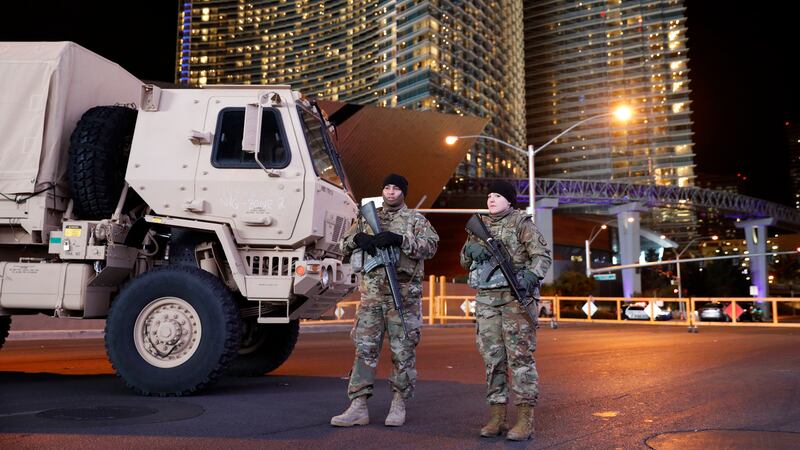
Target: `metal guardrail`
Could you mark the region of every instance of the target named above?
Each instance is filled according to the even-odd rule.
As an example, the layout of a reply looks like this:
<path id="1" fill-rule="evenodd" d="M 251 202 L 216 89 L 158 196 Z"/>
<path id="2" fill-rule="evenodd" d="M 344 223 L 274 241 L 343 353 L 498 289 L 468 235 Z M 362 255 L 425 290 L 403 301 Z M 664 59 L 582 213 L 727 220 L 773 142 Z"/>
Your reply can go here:
<path id="1" fill-rule="evenodd" d="M 683 325 L 694 329 L 700 324 L 714 326 L 800 327 L 800 298 L 724 298 L 720 297 L 708 298 L 695 297 L 687 298 L 630 298 L 596 297 L 542 297 L 554 301 L 555 320 L 567 322 L 626 323 L 638 324 Z M 611 319 L 592 317 L 581 311 L 585 317 L 565 317 L 565 312 L 572 316 L 576 311 L 564 303 L 585 303 L 590 301 L 595 304 L 613 304 L 614 308 L 606 308 L 617 316 Z M 740 318 L 745 311 L 738 312 L 737 308 L 743 305 L 750 306 L 756 304 L 769 304 L 769 311 L 765 321 L 742 321 Z M 650 309 L 649 320 L 625 320 L 623 306 L 645 303 L 645 309 Z M 719 304 L 723 314 L 718 321 L 704 320 L 700 317 L 699 308 L 709 303 Z M 667 320 L 658 320 L 655 309 L 658 303 L 675 305 L 679 308 L 670 309 L 671 317 Z M 780 314 L 780 304 L 786 305 L 785 309 L 792 313 Z M 730 307 L 730 312 L 726 311 Z"/>
<path id="2" fill-rule="evenodd" d="M 800 327 L 800 298 L 720 298 L 716 297 L 664 298 L 634 298 L 581 296 L 577 297 L 557 296 L 542 296 L 542 302 L 548 302 L 551 314 L 541 317 L 559 322 L 624 323 L 675 326 L 687 326 L 690 330 L 696 330 L 698 325 L 706 326 L 783 327 Z M 430 325 L 452 323 L 468 323 L 474 321 L 474 295 L 448 295 L 445 277 L 429 276 L 428 295 L 422 298 L 423 321 Z M 306 324 L 348 324 L 353 322 L 360 301 L 351 301 L 338 302 L 334 319 L 305 321 Z M 698 309 L 708 303 L 719 304 L 722 311 L 730 307 L 729 321 L 706 321 L 701 319 Z M 767 321 L 740 321 L 741 314 L 737 308 L 748 307 L 755 304 L 769 305 L 768 311 L 764 311 Z M 625 319 L 625 307 L 637 303 L 650 311 L 648 320 Z M 656 309 L 666 306 L 670 314 L 669 320 L 657 320 Z M 589 302 L 597 308 L 596 313 L 588 314 L 581 308 L 585 306 L 591 312 Z"/>

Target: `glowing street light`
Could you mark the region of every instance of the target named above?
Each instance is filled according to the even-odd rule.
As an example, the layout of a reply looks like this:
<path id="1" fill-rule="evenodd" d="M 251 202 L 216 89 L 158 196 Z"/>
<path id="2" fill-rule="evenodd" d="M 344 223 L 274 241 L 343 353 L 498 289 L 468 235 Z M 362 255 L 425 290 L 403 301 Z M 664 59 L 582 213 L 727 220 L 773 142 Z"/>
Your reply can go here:
<path id="1" fill-rule="evenodd" d="M 615 109 L 613 113 L 616 119 L 622 122 L 626 122 L 630 120 L 633 114 L 631 108 L 626 105 L 621 105 Z"/>
<path id="2" fill-rule="evenodd" d="M 592 242 L 597 238 L 602 231 L 608 229 L 608 224 L 614 221 L 614 219 L 610 219 L 604 223 L 599 226 L 599 230 L 597 226 L 595 226 L 590 233 L 589 238 L 585 242 L 586 271 L 586 276 L 591 278 L 591 251 L 590 247 Z"/>
<path id="3" fill-rule="evenodd" d="M 534 156 L 538 153 L 557 140 L 577 127 L 590 121 L 611 116 L 617 120 L 624 123 L 630 120 L 633 114 L 633 110 L 626 105 L 620 105 L 610 112 L 595 115 L 579 121 L 575 123 L 545 143 L 534 150 L 534 146 L 529 144 L 526 149 L 514 145 L 502 140 L 493 137 L 480 135 L 474 135 L 456 136 L 454 135 L 446 136 L 445 143 L 452 146 L 460 139 L 472 138 L 489 140 L 497 143 L 522 153 L 527 154 L 528 158 L 529 190 L 529 202 L 531 218 L 535 224 L 535 177 Z"/>

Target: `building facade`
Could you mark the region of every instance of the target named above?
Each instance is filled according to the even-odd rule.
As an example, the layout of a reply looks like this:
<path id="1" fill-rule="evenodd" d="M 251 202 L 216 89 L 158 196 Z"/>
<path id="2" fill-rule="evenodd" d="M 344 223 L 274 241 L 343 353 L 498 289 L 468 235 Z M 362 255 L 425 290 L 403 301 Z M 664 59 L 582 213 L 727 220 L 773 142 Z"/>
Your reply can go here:
<path id="1" fill-rule="evenodd" d="M 800 118 L 796 118 L 785 123 L 786 129 L 786 136 L 788 141 L 789 155 L 789 174 L 791 182 L 791 205 L 800 210 Z"/>
<path id="2" fill-rule="evenodd" d="M 525 3 L 525 21 L 527 136 L 529 142 L 542 144 L 575 122 L 608 112 L 618 104 L 627 104 L 635 110 L 634 118 L 626 125 L 617 124 L 607 118 L 592 120 L 572 131 L 537 156 L 537 176 L 611 180 L 681 186 L 692 186 L 694 181 L 691 130 L 686 22 L 682 0 L 667 0 L 630 2 L 619 0 L 583 1 L 556 0 Z"/>
<path id="3" fill-rule="evenodd" d="M 179 20 L 176 78 L 178 83 L 196 86 L 211 84 L 289 84 L 306 95 L 347 102 L 479 116 L 491 118 L 484 134 L 524 147 L 525 138 L 522 0 L 428 0 L 271 0 L 183 0 Z M 478 141 L 461 164 L 456 175 L 472 177 L 496 177 L 524 176 L 526 167 L 525 156 L 488 141 Z"/>

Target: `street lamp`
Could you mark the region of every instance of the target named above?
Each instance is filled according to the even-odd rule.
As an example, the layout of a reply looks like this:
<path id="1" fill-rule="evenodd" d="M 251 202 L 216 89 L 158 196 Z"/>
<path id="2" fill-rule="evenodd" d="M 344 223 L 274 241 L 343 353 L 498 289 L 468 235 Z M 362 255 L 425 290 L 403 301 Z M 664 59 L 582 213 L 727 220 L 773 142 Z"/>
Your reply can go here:
<path id="1" fill-rule="evenodd" d="M 614 221 L 614 219 L 610 219 L 598 227 L 599 226 L 595 226 L 590 233 L 589 239 L 585 240 L 585 246 L 586 268 L 586 276 L 591 278 L 591 267 L 590 263 L 591 253 L 590 246 L 593 241 L 597 238 L 602 231 L 608 229 L 608 224 Z"/>
<path id="2" fill-rule="evenodd" d="M 633 112 L 629 106 L 622 105 L 609 112 L 595 115 L 579 121 L 575 123 L 545 143 L 534 150 L 534 146 L 529 144 L 526 149 L 514 145 L 502 140 L 493 137 L 480 135 L 448 136 L 444 139 L 447 145 L 453 145 L 460 139 L 472 138 L 489 140 L 498 143 L 528 156 L 529 194 L 529 202 L 531 219 L 535 224 L 535 181 L 534 156 L 551 144 L 575 128 L 590 121 L 606 117 L 613 116 L 618 120 L 622 122 L 627 122 L 632 116 Z"/>

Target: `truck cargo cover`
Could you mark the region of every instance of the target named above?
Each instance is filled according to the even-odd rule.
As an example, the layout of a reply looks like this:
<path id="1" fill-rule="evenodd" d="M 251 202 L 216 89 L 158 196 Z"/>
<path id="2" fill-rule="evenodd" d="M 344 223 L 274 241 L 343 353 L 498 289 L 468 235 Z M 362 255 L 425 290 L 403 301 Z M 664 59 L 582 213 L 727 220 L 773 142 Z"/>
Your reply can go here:
<path id="1" fill-rule="evenodd" d="M 141 82 L 118 65 L 72 42 L 1 42 L 0 47 L 0 85 L 4 91 L 0 99 L 0 131 L 3 137 L 0 141 L 0 194 L 30 193 L 53 187 L 63 193 L 66 188 L 67 152 L 71 133 L 82 114 L 93 106 L 134 103 L 138 101 Z"/>

